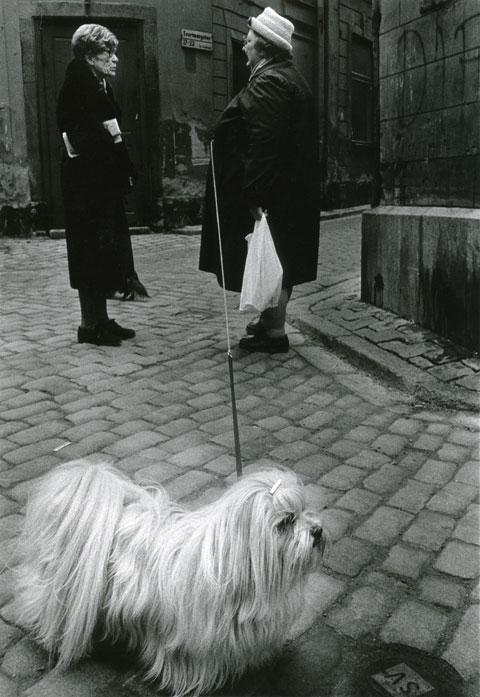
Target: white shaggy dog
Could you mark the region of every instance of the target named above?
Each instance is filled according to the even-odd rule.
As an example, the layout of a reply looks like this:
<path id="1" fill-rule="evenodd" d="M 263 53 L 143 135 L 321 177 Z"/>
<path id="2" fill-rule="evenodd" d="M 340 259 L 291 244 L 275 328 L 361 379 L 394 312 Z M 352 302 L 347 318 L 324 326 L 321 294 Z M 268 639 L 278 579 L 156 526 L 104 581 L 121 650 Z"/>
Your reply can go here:
<path id="1" fill-rule="evenodd" d="M 22 540 L 18 590 L 22 624 L 31 628 L 42 645 L 57 659 L 58 667 L 64 668 L 91 652 L 94 640 L 123 641 L 138 654 L 147 679 L 176 695 L 199 695 L 239 677 L 247 668 L 258 667 L 280 649 L 299 609 L 305 577 L 318 561 L 323 550 L 322 526 L 317 516 L 305 511 L 305 497 L 300 481 L 290 471 L 268 470 L 244 476 L 217 501 L 191 513 L 171 501 L 162 489 L 138 487 L 111 466 L 76 461 L 61 466 L 45 477 L 28 505 Z"/>

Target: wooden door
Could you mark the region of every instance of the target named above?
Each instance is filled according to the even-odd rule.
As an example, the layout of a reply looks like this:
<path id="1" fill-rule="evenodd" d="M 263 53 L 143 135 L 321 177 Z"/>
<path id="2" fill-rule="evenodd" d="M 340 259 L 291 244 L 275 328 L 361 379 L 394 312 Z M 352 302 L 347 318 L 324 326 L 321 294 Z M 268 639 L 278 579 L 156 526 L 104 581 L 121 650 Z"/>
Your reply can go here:
<path id="1" fill-rule="evenodd" d="M 138 181 L 134 191 L 126 197 L 128 221 L 130 225 L 141 225 L 146 223 L 147 211 L 147 202 L 150 198 L 149 166 L 147 161 L 148 153 L 146 145 L 147 135 L 145 125 L 145 90 L 143 48 L 140 22 L 102 19 L 97 21 L 110 29 L 119 39 L 117 75 L 109 80 L 122 113 L 121 125 L 129 152 L 138 172 Z M 75 30 L 82 24 L 82 20 L 43 20 L 37 27 L 37 44 L 40 49 L 39 59 L 41 68 L 39 87 L 41 154 L 44 197 L 49 207 L 51 228 L 61 228 L 64 224 L 60 185 L 60 164 L 63 153 L 63 145 L 56 123 L 56 100 L 64 79 L 66 67 L 72 58 L 71 38 Z"/>

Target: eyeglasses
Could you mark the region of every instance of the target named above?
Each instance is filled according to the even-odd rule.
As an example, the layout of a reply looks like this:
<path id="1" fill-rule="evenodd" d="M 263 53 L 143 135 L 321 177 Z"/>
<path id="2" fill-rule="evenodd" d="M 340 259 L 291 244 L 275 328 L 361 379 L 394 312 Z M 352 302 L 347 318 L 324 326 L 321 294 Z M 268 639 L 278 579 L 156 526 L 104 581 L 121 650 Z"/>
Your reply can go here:
<path id="1" fill-rule="evenodd" d="M 118 57 L 117 56 L 116 50 L 110 50 L 112 51 L 105 50 L 98 53 L 95 57 L 98 59 L 105 60 L 109 60 L 114 57 Z"/>

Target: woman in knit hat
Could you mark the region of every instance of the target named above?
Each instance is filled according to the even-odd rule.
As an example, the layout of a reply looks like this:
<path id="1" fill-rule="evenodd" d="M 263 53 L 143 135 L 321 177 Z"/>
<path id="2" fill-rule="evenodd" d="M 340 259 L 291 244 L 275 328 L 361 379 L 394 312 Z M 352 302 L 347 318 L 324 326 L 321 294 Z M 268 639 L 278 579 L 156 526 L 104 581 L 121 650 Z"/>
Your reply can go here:
<path id="1" fill-rule="evenodd" d="M 293 65 L 291 41 L 294 25 L 268 6 L 259 16 L 248 20 L 249 29 L 243 48 L 251 74 L 247 85 L 227 106 L 214 128 L 213 155 L 226 289 L 236 291 L 241 290 L 247 247 L 246 237 L 253 229 L 254 223 L 265 213 L 283 270 L 282 292 L 278 306 L 264 311 L 259 318 L 247 325 L 247 336 L 241 339 L 239 346 L 246 351 L 275 353 L 289 351 L 289 342 L 285 330 L 286 307 L 294 286 L 316 279 L 319 235 L 319 180 L 317 128 L 312 94 L 306 82 Z M 200 255 L 200 269 L 216 274 L 222 286 L 222 278 L 212 172 L 210 168 L 207 183 Z"/>

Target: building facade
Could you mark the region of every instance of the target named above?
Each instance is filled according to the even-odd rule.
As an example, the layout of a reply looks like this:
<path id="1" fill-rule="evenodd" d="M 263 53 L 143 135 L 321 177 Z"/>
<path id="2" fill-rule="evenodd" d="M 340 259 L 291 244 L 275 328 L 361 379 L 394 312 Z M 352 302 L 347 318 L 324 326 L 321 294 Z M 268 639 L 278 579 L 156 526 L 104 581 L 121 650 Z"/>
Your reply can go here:
<path id="1" fill-rule="evenodd" d="M 324 209 L 372 202 L 375 173 L 375 31 L 372 0 L 145 0 L 0 0 L 0 63 L 0 119 L 0 230 L 7 235 L 29 234 L 33 230 L 51 230 L 64 226 L 58 174 L 63 145 L 55 126 L 55 101 L 71 54 L 70 39 L 79 24 L 92 21 L 107 25 L 119 38 L 119 66 L 113 87 L 123 112 L 122 128 L 140 176 L 136 189 L 127 202 L 130 226 L 162 230 L 199 222 L 212 128 L 217 115 L 248 78 L 242 46 L 248 17 L 259 14 L 267 4 L 292 20 L 296 28 L 293 39 L 295 62 L 311 86 L 318 105 L 319 124 L 318 145 L 322 163 L 323 179 L 320 195 Z"/>

